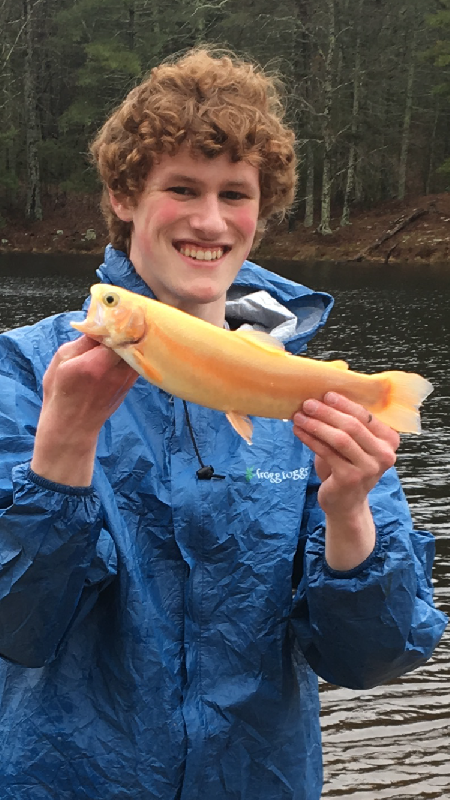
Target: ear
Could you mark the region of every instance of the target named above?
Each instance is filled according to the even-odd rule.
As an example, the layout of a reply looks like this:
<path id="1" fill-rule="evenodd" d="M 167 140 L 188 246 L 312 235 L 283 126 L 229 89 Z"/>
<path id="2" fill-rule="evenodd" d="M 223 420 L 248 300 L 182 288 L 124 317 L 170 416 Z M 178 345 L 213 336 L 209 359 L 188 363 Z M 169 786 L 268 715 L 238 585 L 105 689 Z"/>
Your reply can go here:
<path id="1" fill-rule="evenodd" d="M 133 218 L 133 207 L 129 198 L 125 197 L 120 197 L 114 194 L 110 188 L 108 191 L 111 205 L 114 212 L 119 219 L 125 222 L 132 222 Z"/>

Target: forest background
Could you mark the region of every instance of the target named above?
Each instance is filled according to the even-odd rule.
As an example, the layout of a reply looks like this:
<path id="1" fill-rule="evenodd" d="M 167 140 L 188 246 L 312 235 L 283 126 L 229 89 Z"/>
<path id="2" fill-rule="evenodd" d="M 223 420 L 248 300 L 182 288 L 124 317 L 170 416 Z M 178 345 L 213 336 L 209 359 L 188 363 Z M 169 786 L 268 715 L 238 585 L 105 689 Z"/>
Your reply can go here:
<path id="1" fill-rule="evenodd" d="M 271 226 L 261 248 L 267 255 L 289 258 L 360 258 L 450 260 L 449 228 L 450 220 L 450 0 L 285 0 L 281 5 L 270 0 L 21 0 L 0 0 L 0 250 L 90 250 L 103 247 L 106 234 L 98 210 L 99 186 L 87 155 L 88 143 L 113 108 L 160 61 L 199 43 L 218 44 L 257 61 L 285 81 L 287 114 L 296 131 L 300 167 L 298 192 L 293 210 L 286 222 Z"/>

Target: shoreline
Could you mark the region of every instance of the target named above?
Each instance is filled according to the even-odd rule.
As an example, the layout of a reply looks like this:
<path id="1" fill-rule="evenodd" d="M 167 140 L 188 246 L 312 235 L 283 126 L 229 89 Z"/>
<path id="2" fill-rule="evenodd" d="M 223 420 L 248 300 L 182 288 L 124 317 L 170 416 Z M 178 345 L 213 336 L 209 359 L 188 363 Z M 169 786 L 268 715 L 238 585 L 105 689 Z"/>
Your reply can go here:
<path id="1" fill-rule="evenodd" d="M 256 252 L 248 256 L 248 260 L 272 270 L 270 264 L 303 265 L 319 264 L 332 267 L 337 269 L 354 267 L 364 269 L 365 267 L 394 268 L 404 269 L 406 267 L 416 268 L 423 267 L 450 268 L 450 258 L 445 254 L 428 259 L 413 256 L 403 259 L 392 259 L 387 263 L 383 258 L 368 258 L 360 261 L 356 264 L 352 259 L 334 257 L 331 252 L 325 257 L 306 257 L 299 254 L 295 257 L 281 256 L 265 250 L 264 252 Z M 0 272 L 2 265 L 2 259 L 10 256 L 13 258 L 22 256 L 39 257 L 61 257 L 65 255 L 72 257 L 77 256 L 95 259 L 101 264 L 104 256 L 104 247 L 97 250 L 63 250 L 15 249 L 5 250 L 0 247 Z"/>
<path id="2" fill-rule="evenodd" d="M 325 262 L 358 266 L 363 263 L 381 266 L 399 264 L 423 265 L 432 264 L 450 264 L 450 192 L 436 195 L 410 197 L 403 201 L 392 201 L 381 207 L 364 211 L 354 211 L 350 226 L 339 227 L 339 218 L 332 219 L 332 234 L 320 235 L 313 228 L 305 229 L 300 219 L 293 230 L 288 231 L 288 221 L 270 223 L 261 244 L 250 254 L 249 259 L 279 262 Z M 98 206 L 97 198 L 93 196 L 73 195 L 59 200 L 48 198 L 44 208 L 44 220 L 32 223 L 13 217 L 4 220 L 0 232 L 0 257 L 10 254 L 60 255 L 64 254 L 102 256 L 108 240 L 107 231 Z"/>

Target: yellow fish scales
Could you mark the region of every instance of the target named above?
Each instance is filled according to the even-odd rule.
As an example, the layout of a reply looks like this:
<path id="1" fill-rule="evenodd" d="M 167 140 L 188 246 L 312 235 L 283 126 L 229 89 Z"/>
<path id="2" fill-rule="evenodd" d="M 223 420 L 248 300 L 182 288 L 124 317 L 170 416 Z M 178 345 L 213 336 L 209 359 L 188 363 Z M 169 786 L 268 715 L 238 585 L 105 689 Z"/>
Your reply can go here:
<path id="1" fill-rule="evenodd" d="M 224 412 L 233 427 L 247 442 L 251 443 L 252 427 L 250 416 L 290 419 L 307 398 L 322 399 L 326 392 L 334 391 L 361 405 L 388 425 L 400 432 L 420 433 L 419 407 L 433 389 L 431 383 L 418 374 L 399 371 L 389 371 L 368 375 L 353 371 L 342 361 L 327 362 L 289 354 L 277 340 L 267 334 L 255 332 L 227 331 L 163 303 L 111 285 L 97 284 L 91 287 L 91 303 L 86 319 L 80 323 L 72 323 L 73 327 L 112 349 L 149 382 L 184 400 Z"/>

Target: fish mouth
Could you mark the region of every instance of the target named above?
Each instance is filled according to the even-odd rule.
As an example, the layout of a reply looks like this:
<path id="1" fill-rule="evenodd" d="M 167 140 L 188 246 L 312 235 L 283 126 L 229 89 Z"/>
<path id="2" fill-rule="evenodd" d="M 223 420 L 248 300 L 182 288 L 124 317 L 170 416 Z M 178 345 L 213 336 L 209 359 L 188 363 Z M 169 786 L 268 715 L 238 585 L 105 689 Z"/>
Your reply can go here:
<path id="1" fill-rule="evenodd" d="M 140 344 L 146 336 L 147 330 L 146 325 L 137 333 L 133 332 L 124 336 L 119 335 L 116 342 L 115 339 L 117 338 L 112 336 L 110 331 L 104 326 L 98 325 L 95 320 L 86 319 L 80 323 L 72 322 L 71 326 L 78 331 L 88 336 L 96 341 L 100 344 L 104 344 L 109 347 L 119 347 L 124 348 Z"/>
<path id="2" fill-rule="evenodd" d="M 100 343 L 108 336 L 108 331 L 104 326 L 100 326 L 93 320 L 87 318 L 81 322 L 72 322 L 71 326 L 78 331 L 94 339 Z"/>
<path id="3" fill-rule="evenodd" d="M 126 347 L 138 345 L 142 342 L 147 333 L 147 326 L 141 313 L 137 310 L 133 310 L 127 317 L 125 324 L 117 325 L 117 330 L 113 331 L 105 323 L 103 319 L 103 311 L 100 305 L 94 309 L 89 309 L 87 317 L 81 323 L 71 322 L 72 327 L 96 341 L 109 347 Z"/>
<path id="4" fill-rule="evenodd" d="M 101 343 L 109 334 L 108 329 L 104 321 L 101 306 L 97 303 L 93 304 L 92 300 L 86 317 L 81 323 L 72 323 L 72 327 L 84 334 L 89 336 L 97 341 Z"/>

